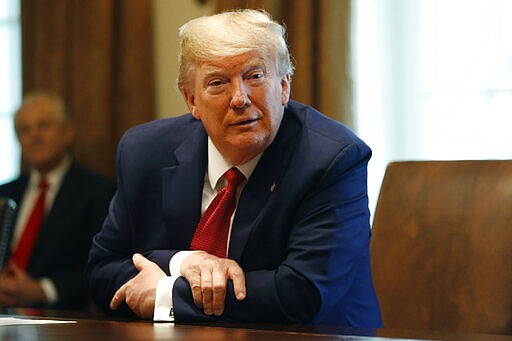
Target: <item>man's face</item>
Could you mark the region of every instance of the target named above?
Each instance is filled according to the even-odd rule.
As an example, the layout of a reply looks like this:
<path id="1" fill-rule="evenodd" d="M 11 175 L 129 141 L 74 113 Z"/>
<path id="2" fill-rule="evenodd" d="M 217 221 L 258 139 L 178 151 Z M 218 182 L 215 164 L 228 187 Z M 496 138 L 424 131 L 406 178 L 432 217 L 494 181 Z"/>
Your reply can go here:
<path id="1" fill-rule="evenodd" d="M 73 140 L 73 131 L 69 123 L 63 123 L 61 118 L 54 112 L 51 105 L 47 100 L 41 99 L 36 99 L 24 105 L 17 114 L 15 120 L 16 131 L 22 150 L 23 159 L 29 167 L 33 167 L 44 173 L 51 170 L 62 160 Z"/>
<path id="2" fill-rule="evenodd" d="M 266 149 L 274 139 L 282 119 L 285 104 L 289 101 L 290 81 L 288 76 L 281 78 L 277 75 L 275 64 L 264 53 L 253 52 L 197 65 L 188 85 L 183 90 L 189 107 L 194 117 L 200 119 L 212 141 L 223 156 L 235 165 L 245 163 Z"/>

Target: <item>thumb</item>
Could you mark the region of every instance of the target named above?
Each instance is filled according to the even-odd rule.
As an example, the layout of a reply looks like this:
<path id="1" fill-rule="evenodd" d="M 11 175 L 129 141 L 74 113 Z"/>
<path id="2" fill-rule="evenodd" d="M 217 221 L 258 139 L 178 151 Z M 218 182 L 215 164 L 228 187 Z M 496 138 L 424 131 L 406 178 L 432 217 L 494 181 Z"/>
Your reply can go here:
<path id="1" fill-rule="evenodd" d="M 23 271 L 15 262 L 12 261 L 8 263 L 8 269 L 10 273 L 16 276 L 22 275 Z"/>
<path id="2" fill-rule="evenodd" d="M 231 266 L 228 270 L 228 276 L 232 279 L 234 290 L 237 300 L 241 301 L 245 299 L 246 297 L 246 290 L 245 275 L 242 269 L 237 265 L 235 266 Z"/>
<path id="3" fill-rule="evenodd" d="M 151 262 L 141 254 L 140 253 L 136 253 L 132 256 L 132 260 L 135 267 L 140 271 L 141 271 L 144 266 L 148 263 Z"/>

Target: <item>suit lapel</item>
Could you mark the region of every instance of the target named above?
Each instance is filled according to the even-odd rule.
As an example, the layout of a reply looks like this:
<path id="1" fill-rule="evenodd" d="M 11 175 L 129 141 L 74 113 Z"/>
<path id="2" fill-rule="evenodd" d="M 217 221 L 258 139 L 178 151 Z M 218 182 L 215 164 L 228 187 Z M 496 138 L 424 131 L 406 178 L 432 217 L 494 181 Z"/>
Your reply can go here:
<path id="1" fill-rule="evenodd" d="M 66 212 L 73 211 L 73 206 L 81 199 L 76 197 L 79 195 L 83 195 L 81 188 L 81 178 L 75 164 L 71 163 L 62 180 L 60 187 L 57 192 L 54 201 L 43 222 L 34 247 L 34 253 L 40 249 L 44 249 L 45 241 L 48 238 L 53 238 L 52 235 L 64 233 L 69 233 L 69 226 L 65 223 L 63 223 L 63 217 L 67 216 Z M 70 200 L 70 198 L 75 198 L 77 199 Z"/>
<path id="2" fill-rule="evenodd" d="M 29 270 L 34 273 L 38 273 L 41 269 L 40 262 L 40 257 L 43 255 L 48 258 L 52 254 L 59 251 L 48 247 L 52 241 L 57 240 L 61 234 L 72 233 L 72 229 L 70 229 L 69 222 L 65 217 L 70 216 L 65 212 L 74 211 L 73 205 L 75 205 L 77 199 L 70 200 L 70 198 L 76 198 L 78 192 L 81 192 L 80 187 L 80 180 L 77 176 L 76 166 L 72 163 L 64 176 L 53 203 L 42 224 L 33 247 L 32 254 L 29 263 Z"/>
<path id="3" fill-rule="evenodd" d="M 176 164 L 162 170 L 163 195 L 162 200 L 164 219 L 168 222 L 168 226 L 174 226 L 173 230 L 173 234 L 176 238 L 176 246 L 190 242 L 201 215 L 201 209 L 202 191 L 204 183 L 204 177 L 207 161 L 207 136 L 202 126 L 199 126 L 175 151 Z"/>
<path id="4" fill-rule="evenodd" d="M 64 176 L 62 182 L 58 191 L 55 197 L 53 205 L 45 219 L 45 221 L 42 228 L 45 228 L 45 225 L 52 225 L 48 222 L 51 222 L 54 226 L 56 222 L 58 226 L 62 224 L 58 224 L 58 220 L 60 220 L 63 215 L 63 213 L 68 211 L 73 204 L 74 200 L 70 200 L 70 198 L 75 198 L 78 194 L 82 195 L 79 189 L 81 186 L 80 181 L 78 177 L 76 166 L 72 163 L 69 167 Z"/>
<path id="5" fill-rule="evenodd" d="M 297 145 L 295 141 L 300 130 L 301 124 L 293 113 L 286 111 L 279 131 L 274 141 L 264 153 L 242 193 L 236 211 L 232 227 L 229 249 L 229 258 L 233 259 L 238 262 L 240 262 L 247 241 L 255 227 L 258 225 L 259 217 L 264 215 L 266 210 L 265 205 L 269 203 L 272 195 L 279 186 L 282 178 L 289 164 L 290 160 Z"/>

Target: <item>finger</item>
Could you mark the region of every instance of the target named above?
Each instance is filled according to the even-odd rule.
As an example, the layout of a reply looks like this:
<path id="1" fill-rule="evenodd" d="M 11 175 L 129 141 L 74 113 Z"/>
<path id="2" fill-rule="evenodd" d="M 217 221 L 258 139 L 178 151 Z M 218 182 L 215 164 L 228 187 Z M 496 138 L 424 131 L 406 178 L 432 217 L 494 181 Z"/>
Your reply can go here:
<path id="1" fill-rule="evenodd" d="M 195 275 L 190 275 L 186 277 L 186 278 L 190 285 L 193 297 L 194 303 L 197 307 L 201 309 L 203 305 L 202 304 L 202 300 L 203 300 L 202 296 L 201 283 L 201 278 L 200 274 L 193 274 Z"/>
<path id="2" fill-rule="evenodd" d="M 9 262 L 8 268 L 12 276 L 13 275 L 17 278 L 23 274 L 23 271 L 20 267 L 19 268 L 17 264 L 13 262 Z"/>
<path id="3" fill-rule="evenodd" d="M 14 297 L 10 295 L 1 293 L 3 294 L 0 294 L 0 307 L 6 307 L 11 306 L 11 307 L 16 305 L 16 301 Z"/>
<path id="4" fill-rule="evenodd" d="M 2 279 L 0 283 L 0 291 L 5 295 L 11 296 L 14 297 L 17 295 L 18 290 L 20 286 L 20 283 L 18 278 L 12 274 L 10 274 L 10 275 Z"/>
<path id="5" fill-rule="evenodd" d="M 205 270 L 201 272 L 201 284 L 202 300 L 202 304 L 203 310 L 206 315 L 211 315 L 213 312 L 213 305 L 212 307 L 213 302 L 212 273 L 210 269 Z"/>
<path id="6" fill-rule="evenodd" d="M 213 272 L 212 285 L 213 285 L 212 292 L 212 306 L 213 314 L 217 316 L 223 315 L 224 308 L 226 292 L 226 286 L 227 282 L 226 271 L 221 271 L 216 270 Z"/>
<path id="7" fill-rule="evenodd" d="M 123 285 L 117 290 L 112 299 L 110 303 L 110 307 L 113 311 L 114 310 L 118 309 L 125 300 L 126 298 L 126 285 Z"/>
<path id="8" fill-rule="evenodd" d="M 228 278 L 232 279 L 234 291 L 236 298 L 240 301 L 245 299 L 246 297 L 246 290 L 245 275 L 242 269 L 237 265 L 233 265 L 228 268 Z"/>
<path id="9" fill-rule="evenodd" d="M 7 283 L 6 285 L 2 285 L 2 286 L 0 289 L 0 297 L 2 297 L 2 301 L 7 301 L 12 302 L 13 297 L 17 296 L 16 295 L 16 291 L 14 289 L 17 287 L 10 284 L 12 283 Z"/>

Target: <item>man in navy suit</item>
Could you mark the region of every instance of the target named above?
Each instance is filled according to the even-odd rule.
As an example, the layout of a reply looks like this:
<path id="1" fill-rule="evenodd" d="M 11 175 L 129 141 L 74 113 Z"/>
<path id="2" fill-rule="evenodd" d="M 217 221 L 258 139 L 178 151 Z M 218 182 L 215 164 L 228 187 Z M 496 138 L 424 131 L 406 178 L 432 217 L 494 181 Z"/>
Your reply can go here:
<path id="1" fill-rule="evenodd" d="M 108 204 L 114 194 L 115 186 L 114 182 L 91 172 L 81 167 L 72 160 L 70 148 L 74 138 L 74 129 L 72 121 L 60 98 L 46 93 L 34 93 L 26 96 L 23 104 L 15 116 L 16 133 L 20 143 L 24 162 L 28 168 L 28 172 L 12 182 L 0 186 L 0 196 L 12 198 L 18 205 L 14 233 L 11 245 L 13 251 L 6 266 L 0 271 L 0 306 L 70 308 L 86 308 L 87 294 L 84 283 L 84 270 L 92 237 L 101 227 L 107 213 Z M 43 177 L 48 185 L 45 197 L 44 218 L 36 232 L 33 246 L 29 247 L 21 242 L 25 237 L 30 216 L 38 196 L 38 184 Z M 20 262 L 16 256 L 20 251 L 27 254 L 26 261 Z"/>
<path id="2" fill-rule="evenodd" d="M 242 10 L 194 19 L 180 28 L 181 54 L 178 84 L 192 113 L 180 117 L 158 120 L 133 128 L 120 141 L 117 158 L 119 174 L 118 187 L 102 230 L 94 237 L 88 264 L 88 283 L 97 303 L 109 313 L 133 314 L 158 321 L 225 321 L 333 324 L 362 327 L 381 327 L 379 306 L 372 283 L 369 256 L 370 229 L 367 190 L 367 163 L 371 155 L 370 149 L 347 128 L 310 107 L 290 100 L 290 85 L 293 69 L 284 37 L 284 28 L 262 11 Z M 224 190 L 226 183 L 223 173 L 235 166 L 246 178 L 236 193 L 236 209 L 230 224 L 226 257 L 218 256 L 192 246 L 201 217 L 215 196 Z"/>

